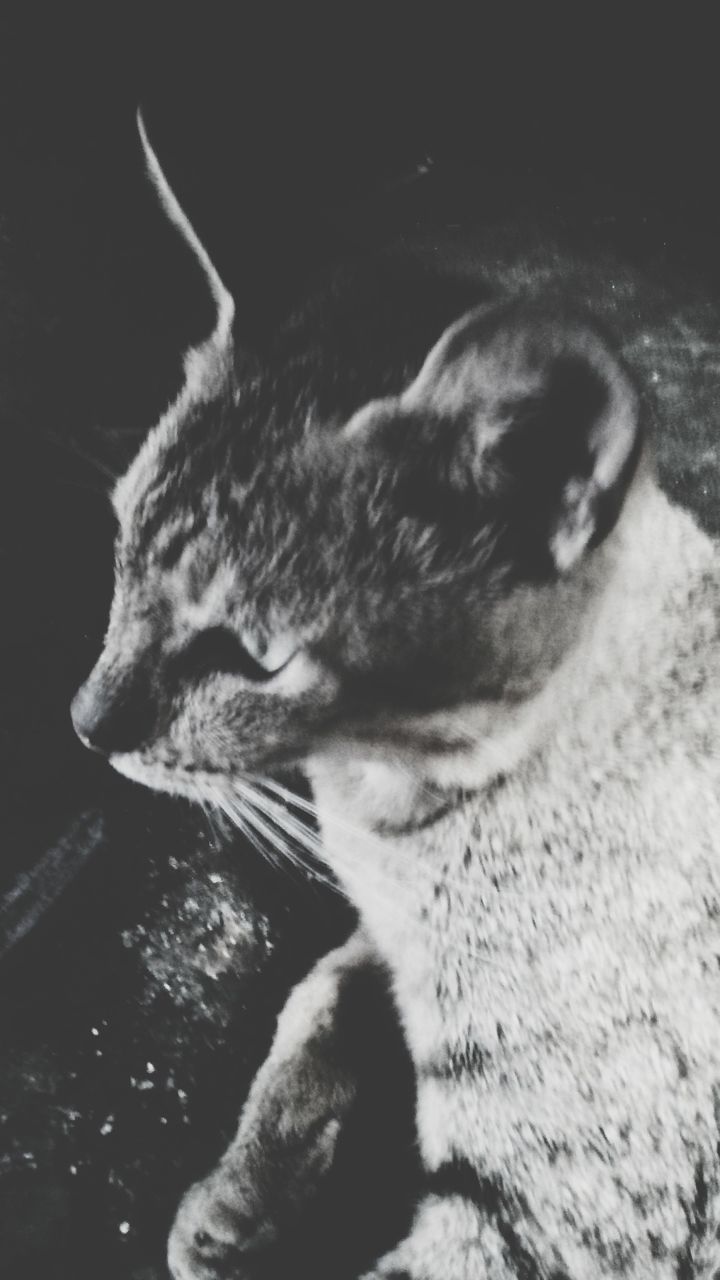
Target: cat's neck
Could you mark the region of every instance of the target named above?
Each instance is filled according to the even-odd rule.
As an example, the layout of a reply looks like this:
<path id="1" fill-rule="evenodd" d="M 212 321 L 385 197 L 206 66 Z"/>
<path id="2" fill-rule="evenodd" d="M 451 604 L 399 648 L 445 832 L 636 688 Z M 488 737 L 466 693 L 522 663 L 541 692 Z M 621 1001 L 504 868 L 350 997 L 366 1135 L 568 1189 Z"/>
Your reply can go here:
<path id="1" fill-rule="evenodd" d="M 341 744 L 308 764 L 319 810 L 341 814 L 349 824 L 383 835 L 403 835 L 432 823 L 468 792 L 481 792 L 560 736 L 571 737 L 587 768 L 595 755 L 606 753 L 614 722 L 627 719 L 630 703 L 647 708 L 657 696 L 658 673 L 671 667 L 695 628 L 713 632 L 715 621 L 707 615 L 716 601 L 713 587 L 700 602 L 696 584 L 716 578 L 716 548 L 687 514 L 670 504 L 648 475 L 638 479 L 616 528 L 599 555 L 600 588 L 586 615 L 578 640 L 537 694 L 500 712 L 472 702 L 425 718 L 426 739 L 452 737 L 453 726 L 464 743 L 460 749 L 433 751 L 410 746 L 368 752 L 354 744 Z"/>

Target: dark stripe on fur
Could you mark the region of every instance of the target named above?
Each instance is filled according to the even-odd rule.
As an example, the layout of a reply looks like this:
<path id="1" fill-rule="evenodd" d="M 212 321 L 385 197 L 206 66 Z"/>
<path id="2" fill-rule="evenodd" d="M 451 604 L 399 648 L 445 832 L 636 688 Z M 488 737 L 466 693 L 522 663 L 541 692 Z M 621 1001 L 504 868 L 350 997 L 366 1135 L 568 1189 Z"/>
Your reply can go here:
<path id="1" fill-rule="evenodd" d="M 441 820 L 455 810 L 459 808 L 464 804 L 471 793 L 465 790 L 458 789 L 452 792 L 450 798 L 445 800 L 438 808 L 434 809 L 419 821 L 411 821 L 402 825 L 382 824 L 377 829 L 382 833 L 392 834 L 394 836 L 404 836 L 425 830 Z"/>
<path id="2" fill-rule="evenodd" d="M 418 1069 L 419 1079 L 437 1079 L 458 1082 L 466 1077 L 475 1077 L 484 1074 L 488 1055 L 478 1043 L 472 1042 L 459 1047 L 450 1048 L 421 1064 Z"/>
<path id="3" fill-rule="evenodd" d="M 700 1247 L 707 1238 L 709 1225 L 708 1214 L 709 1188 L 702 1160 L 698 1161 L 695 1170 L 693 1202 L 684 1205 L 688 1221 L 689 1233 L 687 1241 L 678 1257 L 677 1268 L 677 1280 L 693 1280 L 697 1273 L 694 1263 L 695 1246 Z M 720 1275 L 720 1269 L 713 1272 L 713 1277 Z"/>

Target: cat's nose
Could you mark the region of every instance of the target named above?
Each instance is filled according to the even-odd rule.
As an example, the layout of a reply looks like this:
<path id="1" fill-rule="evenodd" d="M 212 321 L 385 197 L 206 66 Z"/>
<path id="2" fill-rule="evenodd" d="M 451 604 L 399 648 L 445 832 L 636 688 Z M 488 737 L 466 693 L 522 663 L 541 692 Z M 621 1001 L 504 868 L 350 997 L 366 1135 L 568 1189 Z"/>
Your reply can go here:
<path id="1" fill-rule="evenodd" d="M 75 730 L 83 744 L 91 749 L 106 755 L 137 750 L 149 735 L 154 718 L 149 698 L 144 690 L 137 684 L 126 684 L 111 689 L 93 674 L 78 691 L 71 705 L 71 717 Z"/>

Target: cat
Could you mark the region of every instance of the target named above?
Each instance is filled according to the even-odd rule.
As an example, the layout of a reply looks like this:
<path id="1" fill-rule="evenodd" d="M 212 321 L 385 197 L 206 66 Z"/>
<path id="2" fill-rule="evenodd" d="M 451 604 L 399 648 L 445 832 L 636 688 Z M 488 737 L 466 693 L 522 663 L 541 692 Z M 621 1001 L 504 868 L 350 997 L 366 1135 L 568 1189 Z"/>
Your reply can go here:
<path id="1" fill-rule="evenodd" d="M 652 408 L 603 327 L 550 287 L 499 295 L 485 286 L 390 264 L 341 276 L 282 327 L 260 359 L 233 351 L 233 302 L 167 183 L 141 124 L 147 166 L 168 215 L 196 254 L 218 308 L 215 332 L 186 358 L 184 387 L 113 492 L 119 525 L 115 592 L 102 655 L 72 704 L 77 734 L 132 780 L 217 806 L 290 852 L 301 838 L 322 856 L 359 912 L 360 928 L 292 992 L 229 1149 L 214 1172 L 186 1194 L 170 1238 L 168 1258 L 174 1280 L 253 1275 L 286 1220 L 328 1175 L 355 1088 L 352 1066 L 338 1050 L 337 1021 L 359 972 L 387 974 L 416 1073 L 417 1133 L 425 1180 L 408 1234 L 366 1271 L 363 1280 L 589 1280 L 611 1275 L 665 1280 L 720 1276 L 720 756 L 720 562 L 715 542 L 657 487 L 648 428 Z M 313 787 L 312 806 L 285 789 L 281 770 L 301 763 Z"/>

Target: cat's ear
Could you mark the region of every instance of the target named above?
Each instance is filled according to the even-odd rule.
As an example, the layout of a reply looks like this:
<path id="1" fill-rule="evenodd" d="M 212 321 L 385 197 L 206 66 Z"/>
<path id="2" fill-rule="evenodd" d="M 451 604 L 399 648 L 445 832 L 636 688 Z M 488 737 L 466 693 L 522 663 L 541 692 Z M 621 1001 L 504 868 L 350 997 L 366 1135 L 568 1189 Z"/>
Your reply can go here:
<path id="1" fill-rule="evenodd" d="M 507 545 L 553 572 L 568 572 L 587 549 L 600 543 L 615 523 L 635 468 L 640 446 L 639 399 L 626 372 L 606 341 L 588 321 L 528 304 L 514 303 L 474 310 L 449 328 L 429 354 L 416 378 L 399 398 L 366 406 L 349 425 L 349 435 L 376 437 L 384 451 L 391 450 L 397 467 L 409 466 L 405 493 L 415 484 L 428 512 L 435 498 L 437 519 L 463 512 L 467 520 L 494 521 L 503 530 Z"/>
<path id="2" fill-rule="evenodd" d="M 178 231 L 192 252 L 202 270 L 216 306 L 216 324 L 208 338 L 185 354 L 184 361 L 186 378 L 185 395 L 195 401 L 210 400 L 232 381 L 234 362 L 232 330 L 235 310 L 233 298 L 222 281 L 209 255 L 179 203 L 169 184 L 147 135 L 141 112 L 137 110 L 137 124 L 148 174 L 165 214 Z"/>

